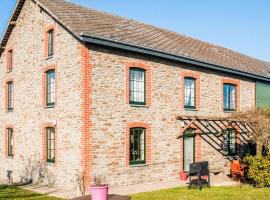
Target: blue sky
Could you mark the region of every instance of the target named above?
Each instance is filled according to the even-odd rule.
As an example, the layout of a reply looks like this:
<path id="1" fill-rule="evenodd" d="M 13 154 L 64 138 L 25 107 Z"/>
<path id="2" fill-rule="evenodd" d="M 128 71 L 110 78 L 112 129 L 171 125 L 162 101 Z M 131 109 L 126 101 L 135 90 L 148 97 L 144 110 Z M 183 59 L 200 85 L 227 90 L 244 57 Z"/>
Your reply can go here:
<path id="1" fill-rule="evenodd" d="M 270 27 L 269 23 L 270 17 L 270 0 L 135 0 L 69 0 L 72 2 L 108 12 L 154 25 L 187 35 L 208 42 L 220 45 L 240 52 L 263 60 L 270 61 Z M 5 27 L 14 7 L 16 0 L 1 0 L 0 5 L 0 35 L 2 36 Z"/>

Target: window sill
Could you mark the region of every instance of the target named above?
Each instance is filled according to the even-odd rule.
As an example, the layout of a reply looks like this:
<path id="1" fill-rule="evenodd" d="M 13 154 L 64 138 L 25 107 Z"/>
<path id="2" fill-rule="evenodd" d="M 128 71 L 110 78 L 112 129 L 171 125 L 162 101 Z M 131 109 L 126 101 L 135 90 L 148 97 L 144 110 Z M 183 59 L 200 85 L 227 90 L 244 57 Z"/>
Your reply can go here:
<path id="1" fill-rule="evenodd" d="M 130 164 L 129 166 L 133 168 L 134 166 L 134 168 L 139 167 L 147 167 L 149 165 L 147 164 Z"/>
<path id="2" fill-rule="evenodd" d="M 13 160 L 14 158 L 14 156 L 7 156 L 7 159 L 9 159 Z"/>
<path id="3" fill-rule="evenodd" d="M 54 162 L 47 162 L 45 163 L 49 166 L 55 166 L 57 164 Z"/>
<path id="4" fill-rule="evenodd" d="M 47 109 L 51 109 L 56 107 L 53 105 L 52 106 L 48 106 L 44 107 Z"/>
<path id="5" fill-rule="evenodd" d="M 238 111 L 236 110 L 223 110 L 225 114 L 226 113 L 233 113 Z"/>
<path id="6" fill-rule="evenodd" d="M 46 57 L 45 60 L 48 60 L 53 58 L 53 55 Z"/>
<path id="7" fill-rule="evenodd" d="M 131 104 L 129 105 L 132 107 L 138 107 L 145 108 L 149 108 L 149 106 L 145 105 Z"/>
<path id="8" fill-rule="evenodd" d="M 14 111 L 12 110 L 7 110 L 6 113 L 12 113 Z"/>
<path id="9" fill-rule="evenodd" d="M 198 111 L 198 109 L 194 108 L 184 108 L 186 112 L 187 111 Z"/>

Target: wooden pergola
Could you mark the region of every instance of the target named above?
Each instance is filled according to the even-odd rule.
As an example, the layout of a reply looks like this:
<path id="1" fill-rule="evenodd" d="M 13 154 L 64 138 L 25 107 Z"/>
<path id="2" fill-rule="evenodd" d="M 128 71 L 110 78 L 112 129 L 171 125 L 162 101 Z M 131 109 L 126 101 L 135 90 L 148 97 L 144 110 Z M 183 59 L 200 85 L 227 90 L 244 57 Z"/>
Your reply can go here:
<path id="1" fill-rule="evenodd" d="M 196 129 L 196 132 L 202 134 L 214 134 L 218 136 L 228 129 L 232 128 L 237 130 L 240 134 L 244 134 L 251 135 L 254 131 L 253 125 L 255 122 L 243 120 L 238 119 L 229 117 L 217 117 L 197 116 L 177 116 L 179 117 L 175 118 L 181 122 L 181 129 L 179 133 L 176 138 L 178 139 L 182 137 L 187 129 Z"/>

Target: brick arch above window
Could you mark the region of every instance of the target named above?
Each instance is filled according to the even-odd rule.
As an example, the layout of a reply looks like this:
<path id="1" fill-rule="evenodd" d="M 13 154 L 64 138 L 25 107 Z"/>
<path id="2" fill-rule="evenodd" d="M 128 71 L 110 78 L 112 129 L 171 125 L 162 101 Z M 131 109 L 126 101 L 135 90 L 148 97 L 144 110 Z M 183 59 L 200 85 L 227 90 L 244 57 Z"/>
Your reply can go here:
<path id="1" fill-rule="evenodd" d="M 142 122 L 128 122 L 126 126 L 126 166 L 129 166 L 130 158 L 130 130 L 133 128 L 144 128 L 146 131 L 146 151 L 146 164 L 151 166 L 152 160 L 151 152 L 152 154 L 151 147 L 151 124 L 146 123 Z"/>
<path id="2" fill-rule="evenodd" d="M 182 87 L 182 106 L 184 110 L 185 108 L 185 95 L 184 86 L 185 78 L 191 78 L 195 80 L 195 98 L 195 110 L 200 110 L 200 100 L 201 102 L 200 95 L 200 82 L 201 76 L 199 72 L 189 71 L 184 71 L 180 73 L 180 76 L 182 84 L 181 83 Z"/>
<path id="3" fill-rule="evenodd" d="M 150 107 L 151 103 L 151 66 L 144 63 L 138 62 L 127 62 L 126 65 L 126 103 L 129 104 L 130 104 L 130 69 L 132 69 L 132 68 L 145 70 L 146 82 L 145 81 L 146 87 L 146 100 L 145 98 L 146 102 L 145 103 L 146 107 Z"/>
<path id="4" fill-rule="evenodd" d="M 225 78 L 221 80 L 221 89 L 222 95 L 221 94 L 222 99 L 221 97 L 222 112 L 224 109 L 224 87 L 223 89 L 224 84 L 228 84 L 235 85 L 236 87 L 236 111 L 240 111 L 240 82 L 241 84 L 240 80 L 231 79 L 227 78 Z"/>

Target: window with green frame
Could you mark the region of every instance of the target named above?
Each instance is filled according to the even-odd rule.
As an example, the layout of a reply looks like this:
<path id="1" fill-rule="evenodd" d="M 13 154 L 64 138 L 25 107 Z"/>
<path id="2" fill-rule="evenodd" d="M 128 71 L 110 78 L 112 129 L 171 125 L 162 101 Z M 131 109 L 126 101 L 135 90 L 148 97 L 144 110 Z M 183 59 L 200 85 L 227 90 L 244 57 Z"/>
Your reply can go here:
<path id="1" fill-rule="evenodd" d="M 129 90 L 130 96 L 130 104 L 142 105 L 146 105 L 146 71 L 142 69 L 138 68 L 130 68 L 130 77 L 129 84 L 130 92 Z"/>
<path id="2" fill-rule="evenodd" d="M 13 130 L 12 128 L 8 128 L 7 131 L 7 137 L 8 141 L 7 148 L 8 157 L 13 157 L 13 148 L 14 144 L 12 143 L 14 143 L 13 134 Z"/>
<path id="3" fill-rule="evenodd" d="M 195 79 L 191 77 L 185 77 L 184 80 L 184 107 L 188 109 L 195 109 L 196 107 L 196 79 Z"/>
<path id="4" fill-rule="evenodd" d="M 237 138 L 236 131 L 233 129 L 229 129 L 225 131 L 223 135 L 224 143 L 224 155 L 231 156 L 232 156 L 236 155 L 237 151 Z"/>
<path id="5" fill-rule="evenodd" d="M 55 104 L 55 70 L 53 69 L 54 70 L 50 70 L 46 72 L 46 106 L 49 107 L 53 107 Z"/>
<path id="6" fill-rule="evenodd" d="M 7 101 L 7 108 L 9 112 L 13 111 L 13 82 L 11 81 L 7 83 L 7 96 L 8 94 Z"/>
<path id="7" fill-rule="evenodd" d="M 130 165 L 141 164 L 146 164 L 146 129 L 144 128 L 133 128 L 131 129 L 130 130 Z"/>
<path id="8" fill-rule="evenodd" d="M 46 158 L 47 162 L 51 163 L 55 163 L 55 128 L 51 127 L 47 127 L 46 130 Z"/>
<path id="9" fill-rule="evenodd" d="M 7 62 L 8 70 L 9 72 L 12 71 L 13 65 L 13 50 L 9 50 L 7 54 L 7 60 L 8 64 Z"/>
<path id="10" fill-rule="evenodd" d="M 223 99 L 224 109 L 226 111 L 232 111 L 236 110 L 236 86 L 232 84 L 224 84 L 223 87 L 223 95 L 224 101 Z"/>
<path id="11" fill-rule="evenodd" d="M 49 30 L 47 34 L 48 34 L 48 57 L 52 57 L 54 52 L 54 30 L 52 29 L 50 30 Z"/>

